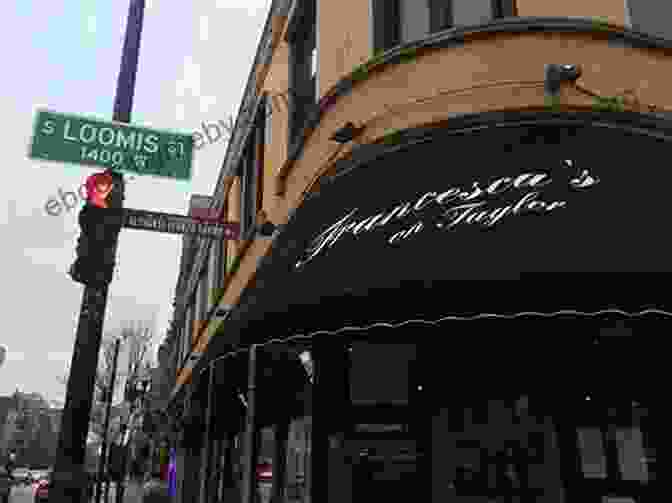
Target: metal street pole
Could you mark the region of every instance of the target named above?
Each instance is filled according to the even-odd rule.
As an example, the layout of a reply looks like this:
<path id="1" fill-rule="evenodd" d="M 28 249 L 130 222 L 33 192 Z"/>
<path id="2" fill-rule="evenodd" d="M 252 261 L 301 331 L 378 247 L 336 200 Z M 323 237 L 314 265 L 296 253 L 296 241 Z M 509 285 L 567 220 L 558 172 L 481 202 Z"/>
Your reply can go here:
<path id="1" fill-rule="evenodd" d="M 53 487 L 50 491 L 50 501 L 60 503 L 84 501 L 86 478 L 84 471 L 85 449 L 103 326 L 108 294 L 108 285 L 98 286 L 85 286 L 83 294 L 66 394 L 53 477 Z M 113 120 L 126 123 L 130 122 L 145 4 L 145 0 L 130 0 L 128 17 L 120 71 L 118 79 L 113 114 Z"/>
<path id="2" fill-rule="evenodd" d="M 106 399 L 106 413 L 103 431 L 103 438 L 101 446 L 101 451 L 98 466 L 98 478 L 96 492 L 96 503 L 100 503 L 102 492 L 102 480 L 105 473 L 105 469 L 107 460 L 107 446 L 108 442 L 109 426 L 114 387 L 116 379 L 117 365 L 120 346 L 120 339 L 118 338 L 115 343 L 111 381 L 108 387 Z"/>

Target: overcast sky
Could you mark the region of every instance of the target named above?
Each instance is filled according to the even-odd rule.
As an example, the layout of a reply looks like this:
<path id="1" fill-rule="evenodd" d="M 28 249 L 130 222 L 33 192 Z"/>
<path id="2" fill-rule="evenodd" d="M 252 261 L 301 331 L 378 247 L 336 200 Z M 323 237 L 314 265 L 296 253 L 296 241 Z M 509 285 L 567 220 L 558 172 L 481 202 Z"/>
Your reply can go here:
<path id="1" fill-rule="evenodd" d="M 24 0 L 6 3 L 3 13 L 3 77 L 0 81 L 4 183 L 0 184 L 0 222 L 2 249 L 0 294 L 3 326 L 0 343 L 8 348 L 6 363 L 0 367 L 0 397 L 16 390 L 39 392 L 51 400 L 63 400 L 66 388 L 56 380 L 70 363 L 83 287 L 70 279 L 66 272 L 72 263 L 78 233 L 77 208 L 52 217 L 44 209 L 49 197 L 59 198 L 59 191 L 75 191 L 88 175 L 100 170 L 79 166 L 27 160 L 35 111 L 39 108 L 111 120 L 129 0 L 66 0 L 60 1 Z M 193 0 L 186 2 L 147 0 L 132 117 L 133 124 L 192 133 L 201 130 L 202 122 L 211 123 L 226 119 L 237 112 L 271 0 Z M 129 320 L 156 320 L 157 342 L 164 337 L 171 315 L 178 269 L 181 237 L 126 229 L 121 233 L 115 278 L 111 286 L 104 331 L 113 331 Z M 185 214 L 191 193 L 211 195 L 226 151 L 224 141 L 200 148 L 195 155 L 192 181 L 184 182 L 126 175 L 126 207 Z"/>

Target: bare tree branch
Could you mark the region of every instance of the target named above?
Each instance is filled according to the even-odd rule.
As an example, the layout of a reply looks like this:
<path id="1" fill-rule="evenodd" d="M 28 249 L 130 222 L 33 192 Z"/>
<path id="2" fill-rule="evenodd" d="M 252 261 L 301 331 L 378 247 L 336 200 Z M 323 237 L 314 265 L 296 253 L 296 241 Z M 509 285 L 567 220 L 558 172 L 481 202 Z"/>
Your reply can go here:
<path id="1" fill-rule="evenodd" d="M 128 369 L 118 368 L 117 375 L 112 392 L 118 391 L 123 384 L 124 376 L 128 385 L 132 385 L 140 376 L 142 371 L 145 367 L 147 355 L 152 346 L 154 338 L 154 323 L 149 320 L 137 320 L 129 323 L 114 334 L 109 333 L 104 335 L 102 339 L 97 373 L 95 378 L 94 391 L 90 421 L 90 431 L 102 436 L 106 406 L 105 396 L 108 391 L 113 371 L 115 343 L 117 338 L 121 338 L 120 356 L 125 353 L 128 359 Z M 57 376 L 56 380 L 63 385 L 67 385 L 70 368 L 67 368 L 64 376 Z"/>

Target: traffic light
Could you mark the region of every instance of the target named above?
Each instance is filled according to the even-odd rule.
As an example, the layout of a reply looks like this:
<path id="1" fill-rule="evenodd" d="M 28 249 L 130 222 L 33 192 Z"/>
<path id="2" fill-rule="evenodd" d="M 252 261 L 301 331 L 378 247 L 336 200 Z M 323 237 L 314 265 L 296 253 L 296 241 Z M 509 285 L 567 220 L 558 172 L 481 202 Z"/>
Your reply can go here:
<path id="1" fill-rule="evenodd" d="M 70 274 L 73 280 L 86 285 L 99 286 L 111 283 L 115 263 L 116 245 L 122 222 L 124 191 L 124 182 L 122 174 L 108 170 L 89 176 L 86 182 L 87 200 L 78 217 L 81 233 L 77 244 L 76 253 L 77 257 L 70 270 Z"/>

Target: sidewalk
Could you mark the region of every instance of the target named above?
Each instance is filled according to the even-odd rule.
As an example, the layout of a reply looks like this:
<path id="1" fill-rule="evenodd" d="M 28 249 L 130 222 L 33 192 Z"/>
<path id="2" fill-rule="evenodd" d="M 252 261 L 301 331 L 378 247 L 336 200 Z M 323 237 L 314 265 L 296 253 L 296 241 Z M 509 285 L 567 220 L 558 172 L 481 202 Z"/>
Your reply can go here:
<path id="1" fill-rule="evenodd" d="M 134 480 L 130 480 L 125 483 L 124 502 L 122 503 L 142 503 L 142 483 Z M 104 495 L 101 498 L 101 503 L 116 503 L 116 484 L 112 483 L 110 485 L 108 502 L 105 502 Z M 95 502 L 95 496 L 90 502 Z"/>

